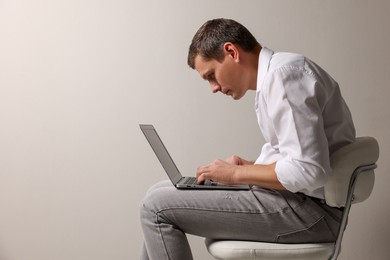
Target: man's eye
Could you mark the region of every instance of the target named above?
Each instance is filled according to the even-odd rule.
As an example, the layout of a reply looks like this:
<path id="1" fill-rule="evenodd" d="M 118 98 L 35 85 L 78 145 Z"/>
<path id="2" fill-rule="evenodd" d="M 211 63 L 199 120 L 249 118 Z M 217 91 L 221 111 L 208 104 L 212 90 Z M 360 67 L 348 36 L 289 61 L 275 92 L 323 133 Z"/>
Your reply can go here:
<path id="1" fill-rule="evenodd" d="M 214 80 L 215 79 L 215 75 L 214 74 L 210 74 L 208 77 L 209 80 Z"/>

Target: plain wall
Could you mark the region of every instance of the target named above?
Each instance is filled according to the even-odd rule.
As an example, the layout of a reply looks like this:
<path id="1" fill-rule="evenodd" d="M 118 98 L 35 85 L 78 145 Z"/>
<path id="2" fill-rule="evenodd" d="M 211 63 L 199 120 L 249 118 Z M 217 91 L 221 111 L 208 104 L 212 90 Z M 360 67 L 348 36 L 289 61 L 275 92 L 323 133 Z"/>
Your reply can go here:
<path id="1" fill-rule="evenodd" d="M 138 214 L 139 203 L 149 186 L 167 177 L 138 127 L 138 123 L 154 123 L 182 173 L 193 176 L 197 166 L 235 154 L 251 159 L 256 158 L 264 141 L 258 128 L 253 108 L 255 93 L 250 93 L 238 102 L 222 95 L 212 95 L 207 84 L 186 65 L 187 49 L 194 33 L 208 19 L 222 17 L 233 18 L 246 25 L 263 45 L 275 50 L 302 53 L 317 62 L 339 82 L 343 94 L 352 112 L 358 136 L 370 135 L 377 138 L 381 148 L 374 191 L 367 201 L 352 208 L 340 260 L 390 259 L 390 208 L 388 187 L 390 180 L 389 120 L 390 74 L 390 2 L 386 0 L 367 1 L 359 0 L 247 0 L 217 1 L 153 0 L 140 1 L 132 0 L 0 0 L 0 260 L 103 260 L 138 259 L 142 238 Z M 195 259 L 210 259 L 201 238 L 189 236 Z"/>

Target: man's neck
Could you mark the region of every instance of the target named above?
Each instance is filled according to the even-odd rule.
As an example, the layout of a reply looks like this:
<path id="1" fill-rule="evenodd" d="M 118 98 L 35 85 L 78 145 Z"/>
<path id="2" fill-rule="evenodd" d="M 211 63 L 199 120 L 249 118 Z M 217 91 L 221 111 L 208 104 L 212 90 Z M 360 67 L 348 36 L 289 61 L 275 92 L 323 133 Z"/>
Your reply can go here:
<path id="1" fill-rule="evenodd" d="M 254 90 L 256 90 L 257 86 L 257 79 L 259 63 L 259 56 L 262 49 L 262 47 L 259 43 L 254 50 L 254 51 L 250 53 L 249 60 L 249 67 L 251 75 L 251 85 L 249 89 Z"/>

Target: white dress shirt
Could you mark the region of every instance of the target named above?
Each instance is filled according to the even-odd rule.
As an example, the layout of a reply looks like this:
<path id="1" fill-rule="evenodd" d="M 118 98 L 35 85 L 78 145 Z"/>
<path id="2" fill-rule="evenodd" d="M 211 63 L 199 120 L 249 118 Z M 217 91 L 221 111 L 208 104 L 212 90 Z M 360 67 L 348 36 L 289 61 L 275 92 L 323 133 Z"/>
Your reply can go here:
<path id="1" fill-rule="evenodd" d="M 355 140 L 355 131 L 350 111 L 341 95 L 338 84 L 325 71 L 312 61 L 299 54 L 275 52 L 263 47 L 259 56 L 259 64 L 255 108 L 260 128 L 266 141 L 255 164 L 270 164 L 276 162 L 275 170 L 278 179 L 285 188 L 292 192 L 301 192 L 309 196 L 320 198 L 324 198 L 324 192 L 323 188 L 328 176 L 332 171 L 330 167 L 329 154 L 341 147 Z"/>

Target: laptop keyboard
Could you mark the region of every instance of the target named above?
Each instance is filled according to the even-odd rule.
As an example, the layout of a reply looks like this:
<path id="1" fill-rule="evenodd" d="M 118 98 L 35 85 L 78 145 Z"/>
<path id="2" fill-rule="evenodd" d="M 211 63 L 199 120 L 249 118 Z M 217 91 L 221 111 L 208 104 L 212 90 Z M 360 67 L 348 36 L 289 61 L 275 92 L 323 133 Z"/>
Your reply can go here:
<path id="1" fill-rule="evenodd" d="M 196 184 L 196 177 L 186 177 L 185 182 L 184 180 L 184 184 L 191 185 Z"/>

